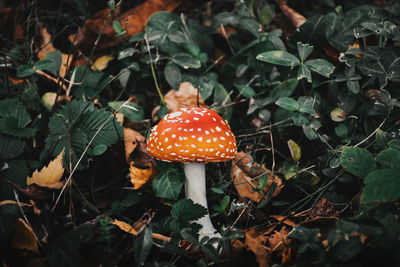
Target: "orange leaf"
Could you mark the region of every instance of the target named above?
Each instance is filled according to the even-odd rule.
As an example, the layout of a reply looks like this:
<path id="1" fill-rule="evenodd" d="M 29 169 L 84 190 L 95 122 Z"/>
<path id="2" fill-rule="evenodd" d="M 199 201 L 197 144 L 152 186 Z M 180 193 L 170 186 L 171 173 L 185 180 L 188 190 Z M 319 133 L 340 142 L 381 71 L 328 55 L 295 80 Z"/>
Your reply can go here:
<path id="1" fill-rule="evenodd" d="M 101 71 L 105 69 L 108 65 L 109 62 L 114 59 L 113 57 L 108 55 L 104 55 L 96 59 L 96 60 L 91 67 L 92 70 L 95 71 Z"/>
<path id="2" fill-rule="evenodd" d="M 19 218 L 16 220 L 15 231 L 12 242 L 12 246 L 19 249 L 24 249 L 38 253 L 38 244 L 37 239 L 32 229 L 23 219 Z"/>
<path id="3" fill-rule="evenodd" d="M 117 220 L 114 220 L 112 224 L 116 225 L 117 226 L 122 230 L 132 235 L 136 236 L 138 233 L 131 225 L 125 222 Z"/>
<path id="4" fill-rule="evenodd" d="M 64 173 L 63 158 L 63 150 L 55 159 L 48 164 L 48 166 L 43 167 L 40 171 L 36 170 L 32 175 L 32 177 L 28 177 L 27 180 L 27 184 L 29 185 L 36 184 L 40 186 L 51 187 L 49 188 L 55 189 L 59 187 L 60 189 L 63 185 L 62 181 L 61 183 L 60 181 Z M 53 187 L 56 186 L 56 188 Z"/>
<path id="5" fill-rule="evenodd" d="M 263 165 L 261 165 L 253 161 L 252 157 L 248 154 L 243 152 L 238 152 L 233 162 L 231 170 L 231 176 L 236 189 L 241 197 L 248 198 L 256 202 L 260 202 L 264 195 L 274 183 L 276 186 L 272 196 L 276 196 L 280 192 L 283 187 L 282 180 L 274 174 Z M 256 177 L 260 177 L 265 174 L 268 174 L 268 178 L 267 183 L 262 190 L 258 191 L 253 190 L 259 185 L 259 179 Z"/>

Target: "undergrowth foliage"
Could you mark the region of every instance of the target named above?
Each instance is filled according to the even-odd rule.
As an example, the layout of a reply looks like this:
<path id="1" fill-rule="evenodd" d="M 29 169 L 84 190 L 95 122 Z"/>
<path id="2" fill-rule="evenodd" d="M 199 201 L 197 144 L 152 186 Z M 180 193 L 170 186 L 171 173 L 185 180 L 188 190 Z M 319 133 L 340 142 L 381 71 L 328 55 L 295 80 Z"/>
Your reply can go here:
<path id="1" fill-rule="evenodd" d="M 5 266 L 194 266 L 220 265 L 235 266 L 323 266 L 395 266 L 400 264 L 400 114 L 399 110 L 400 62 L 400 4 L 396 1 L 341 0 L 289 1 L 290 11 L 305 17 L 299 28 L 294 27 L 283 1 L 262 0 L 252 1 L 175 1 L 177 9 L 148 14 L 145 29 L 132 35 L 128 29 L 135 20 L 118 21 L 118 15 L 144 2 L 149 5 L 168 1 L 137 1 L 133 3 L 106 1 L 79 0 L 48 4 L 5 1 L 9 6 L 0 8 L 1 13 L 16 12 L 14 28 L 23 36 L 13 35 L 4 26 L 0 26 L 2 45 L 0 58 L 0 262 Z M 252 186 L 251 192 L 262 195 L 260 202 L 249 199 L 236 190 L 231 175 L 231 163 L 207 164 L 207 196 L 210 215 L 222 238 L 198 237 L 200 226 L 193 221 L 208 213 L 204 207 L 184 198 L 184 176 L 182 166 L 158 161 L 156 177 L 138 190 L 133 190 L 129 180 L 129 167 L 124 158 L 124 128 L 132 128 L 146 136 L 153 125 L 168 112 L 163 96 L 171 89 L 178 90 L 182 82 L 189 82 L 198 88 L 198 101 L 202 100 L 228 121 L 236 137 L 239 151 L 245 152 L 283 181 L 279 193 L 273 194 L 277 186 L 269 173 L 247 179 Z M 61 154 L 65 170 L 61 186 L 27 184 L 27 178 Z M 76 47 L 67 35 L 80 30 L 87 20 L 101 29 L 94 44 Z M 40 59 L 37 53 L 46 46 L 38 41 L 43 35 L 43 27 L 52 34 L 51 45 L 55 48 Z M 112 26 L 113 41 L 100 38 L 108 33 L 107 22 Z M 127 222 L 132 229 L 123 229 L 115 220 Z M 104 63 L 95 62 L 102 55 L 108 55 Z M 72 64 L 65 68 L 65 57 L 70 57 Z M 105 17 L 93 16 L 101 9 Z M 122 114 L 126 121 L 117 120 L 117 114 Z M 20 217 L 25 223 L 18 226 L 16 222 Z"/>

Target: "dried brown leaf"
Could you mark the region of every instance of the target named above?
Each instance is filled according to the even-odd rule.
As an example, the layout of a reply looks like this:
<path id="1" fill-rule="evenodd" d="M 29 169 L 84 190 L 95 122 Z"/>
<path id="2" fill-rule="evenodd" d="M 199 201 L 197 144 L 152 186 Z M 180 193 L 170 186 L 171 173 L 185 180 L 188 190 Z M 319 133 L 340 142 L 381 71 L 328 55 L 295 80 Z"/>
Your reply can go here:
<path id="1" fill-rule="evenodd" d="M 0 206 L 7 205 L 12 205 L 27 206 L 34 206 L 31 204 L 20 202 L 19 202 L 12 200 L 2 200 L 4 201 L 0 201 Z"/>
<path id="2" fill-rule="evenodd" d="M 38 243 L 35 235 L 32 229 L 23 219 L 19 218 L 18 218 L 16 222 L 14 235 L 13 238 L 12 242 L 12 246 L 19 249 L 25 249 L 33 252 L 38 253 Z"/>
<path id="3" fill-rule="evenodd" d="M 131 225 L 125 222 L 117 220 L 114 220 L 113 223 L 114 225 L 118 226 L 121 230 L 126 232 L 134 236 L 136 236 L 139 232 L 135 229 L 134 225 Z M 157 233 L 153 233 L 152 236 L 154 239 L 163 240 L 168 242 L 172 239 L 171 238 Z"/>
<path id="4" fill-rule="evenodd" d="M 126 160 L 130 166 L 130 174 L 131 182 L 133 185 L 133 189 L 136 190 L 140 188 L 155 177 L 157 173 L 157 171 L 154 160 L 147 154 L 145 139 L 141 134 L 134 130 L 129 128 L 124 128 L 124 132 L 125 154 Z"/>
<path id="5" fill-rule="evenodd" d="M 36 53 L 39 59 L 44 59 L 48 53 L 52 52 L 57 50 L 56 49 L 52 43 L 52 37 L 45 27 L 40 27 L 40 31 L 42 39 L 40 50 Z M 65 77 L 70 66 L 73 60 L 73 55 L 71 54 L 67 54 L 61 53 L 62 61 L 62 62 L 59 75 L 61 76 L 59 77 Z M 41 75 L 57 83 L 59 82 L 58 79 L 49 75 L 47 76 Z M 41 73 L 40 71 L 39 74 Z"/>
<path id="6" fill-rule="evenodd" d="M 288 0 L 276 0 L 276 2 L 282 11 L 285 15 L 293 24 L 296 28 L 300 27 L 307 19 L 296 11 L 288 6 L 287 1 Z"/>
<path id="7" fill-rule="evenodd" d="M 180 84 L 180 85 L 178 90 L 170 90 L 164 97 L 167 108 L 171 111 L 184 107 L 207 107 L 207 106 L 199 93 L 199 90 L 194 87 L 190 82 L 184 82 Z"/>
<path id="8" fill-rule="evenodd" d="M 118 8 L 114 13 L 114 17 L 110 16 L 110 11 L 108 7 L 100 11 L 91 19 L 87 20 L 76 36 L 72 34 L 69 38 L 73 44 L 81 50 L 90 50 L 92 49 L 99 34 L 102 36 L 96 48 L 101 49 L 108 48 L 114 46 L 120 42 L 129 38 L 133 35 L 142 31 L 145 27 L 148 18 L 154 13 L 160 11 L 172 11 L 182 2 L 177 0 L 172 0 L 168 1 L 162 0 L 148 0 L 137 6 L 132 8 L 121 14 Z M 112 26 L 113 20 L 119 21 L 122 27 L 126 32 L 124 36 L 117 36 Z"/>
<path id="9" fill-rule="evenodd" d="M 265 267 L 269 266 L 268 263 L 271 257 L 271 253 L 269 248 L 264 245 L 267 240 L 267 236 L 255 229 L 250 229 L 252 230 L 248 230 L 245 234 L 245 243 L 247 246 L 248 250 L 252 251 L 255 254 L 257 263 L 259 267 Z"/>
<path id="10" fill-rule="evenodd" d="M 260 202 L 264 195 L 271 187 L 274 183 L 276 185 L 274 191 L 271 195 L 274 197 L 279 194 L 283 187 L 282 180 L 274 174 L 263 165 L 256 163 L 249 154 L 242 152 L 238 152 L 233 162 L 231 172 L 231 176 L 236 189 L 241 197 L 248 198 L 256 202 Z M 265 186 L 262 191 L 257 191 L 253 190 L 259 185 L 258 179 L 252 179 L 255 178 L 260 177 L 264 174 L 268 174 L 268 180 Z"/>

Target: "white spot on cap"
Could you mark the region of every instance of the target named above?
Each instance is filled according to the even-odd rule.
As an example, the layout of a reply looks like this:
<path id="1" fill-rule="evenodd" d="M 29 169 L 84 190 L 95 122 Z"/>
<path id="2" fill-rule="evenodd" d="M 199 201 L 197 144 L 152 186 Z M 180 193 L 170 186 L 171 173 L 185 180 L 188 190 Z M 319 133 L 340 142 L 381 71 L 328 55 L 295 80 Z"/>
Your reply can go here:
<path id="1" fill-rule="evenodd" d="M 176 134 L 172 134 L 172 138 L 176 138 Z"/>
<path id="2" fill-rule="evenodd" d="M 197 131 L 201 132 L 202 129 L 200 128 L 198 128 Z"/>
<path id="3" fill-rule="evenodd" d="M 217 126 L 215 129 L 219 132 L 221 131 L 221 128 Z"/>
<path id="4" fill-rule="evenodd" d="M 172 147 L 172 145 L 168 145 L 170 146 L 166 147 L 166 149 L 171 149 Z"/>
<path id="5" fill-rule="evenodd" d="M 225 132 L 226 136 L 229 136 L 229 132 Z"/>
<path id="6" fill-rule="evenodd" d="M 169 115 L 169 119 L 172 119 L 177 117 L 183 114 L 182 113 L 181 111 L 176 111 L 178 112 L 174 112 L 170 114 Z"/>
<path id="7" fill-rule="evenodd" d="M 209 143 L 211 142 L 211 139 L 207 139 L 206 142 Z"/>
<path id="8" fill-rule="evenodd" d="M 171 152 L 170 155 L 176 155 L 176 153 Z"/>
<path id="9" fill-rule="evenodd" d="M 193 132 L 195 130 L 192 128 L 188 130 L 191 132 Z"/>
<path id="10" fill-rule="evenodd" d="M 168 142 L 168 138 L 166 138 L 165 137 L 164 142 Z"/>
<path id="11" fill-rule="evenodd" d="M 203 141 L 203 137 L 198 137 L 198 141 L 201 142 Z"/>
<path id="12" fill-rule="evenodd" d="M 213 117 L 212 120 L 215 121 L 217 120 Z"/>
<path id="13" fill-rule="evenodd" d="M 191 144 L 191 147 L 195 148 L 196 146 L 197 145 Z"/>
<path id="14" fill-rule="evenodd" d="M 217 140 L 218 140 L 215 136 L 214 138 L 212 138 L 215 143 Z"/>
<path id="15" fill-rule="evenodd" d="M 225 145 L 219 144 L 219 147 L 223 148 L 224 146 Z"/>
<path id="16" fill-rule="evenodd" d="M 221 136 L 220 139 L 222 140 L 226 140 L 224 139 L 226 138 Z"/>
<path id="17" fill-rule="evenodd" d="M 205 133 L 207 135 L 211 134 L 210 133 L 210 132 L 206 130 Z"/>
<path id="18" fill-rule="evenodd" d="M 196 117 L 193 117 L 193 121 L 194 120 L 198 121 L 200 119 Z"/>

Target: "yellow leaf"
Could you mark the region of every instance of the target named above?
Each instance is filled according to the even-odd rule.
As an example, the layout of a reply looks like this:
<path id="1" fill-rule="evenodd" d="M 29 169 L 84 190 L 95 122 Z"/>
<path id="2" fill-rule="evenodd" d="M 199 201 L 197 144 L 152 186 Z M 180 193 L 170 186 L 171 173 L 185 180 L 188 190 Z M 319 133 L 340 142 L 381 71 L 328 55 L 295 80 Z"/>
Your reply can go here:
<path id="1" fill-rule="evenodd" d="M 48 166 L 42 168 L 40 171 L 36 170 L 32 175 L 32 177 L 28 177 L 27 180 L 27 185 L 36 184 L 40 186 L 45 186 L 53 184 L 60 182 L 60 180 L 64 172 L 63 161 L 63 150 L 55 159 L 48 164 Z"/>
<path id="2" fill-rule="evenodd" d="M 287 143 L 293 160 L 297 162 L 298 161 L 300 160 L 301 156 L 301 148 L 296 142 L 292 140 L 288 140 Z"/>
<path id="3" fill-rule="evenodd" d="M 133 226 L 125 222 L 117 220 L 115 220 L 114 219 L 113 224 L 117 226 L 122 230 L 126 232 L 135 236 L 139 233 L 133 228 Z"/>
<path id="4" fill-rule="evenodd" d="M 24 249 L 38 253 L 38 245 L 36 237 L 31 228 L 25 221 L 20 218 L 18 218 L 16 223 L 15 230 L 15 231 L 12 242 L 12 246 L 19 249 Z"/>
<path id="5" fill-rule="evenodd" d="M 101 71 L 105 69 L 108 65 L 108 64 L 113 58 L 113 57 L 108 55 L 104 55 L 104 56 L 99 57 L 93 64 L 91 67 L 92 70 L 95 71 Z"/>
<path id="6" fill-rule="evenodd" d="M 139 168 L 135 166 L 131 162 L 130 170 L 130 174 L 131 182 L 134 186 L 133 189 L 136 190 L 140 188 L 150 180 L 154 178 L 156 176 L 157 172 L 157 171 L 154 165 L 152 165 L 148 168 L 145 169 Z"/>

